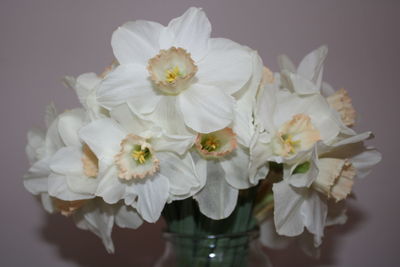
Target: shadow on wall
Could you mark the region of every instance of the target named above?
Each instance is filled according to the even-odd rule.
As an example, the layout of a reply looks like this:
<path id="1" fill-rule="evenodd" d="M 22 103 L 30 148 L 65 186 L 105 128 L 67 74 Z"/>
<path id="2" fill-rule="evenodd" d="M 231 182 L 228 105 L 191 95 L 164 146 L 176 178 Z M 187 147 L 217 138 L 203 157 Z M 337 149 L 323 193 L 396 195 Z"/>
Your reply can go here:
<path id="1" fill-rule="evenodd" d="M 58 251 L 61 258 L 67 262 L 73 262 L 80 266 L 88 267 L 111 266 L 152 266 L 161 255 L 164 247 L 164 244 L 161 238 L 161 233 L 164 223 L 161 219 L 157 224 L 143 224 L 139 230 L 121 229 L 117 227 L 114 229 L 113 236 L 115 248 L 115 254 L 108 254 L 102 244 L 101 240 L 96 236 L 88 231 L 84 231 L 77 228 L 72 220 L 59 215 L 55 215 L 45 214 L 45 224 L 41 230 L 42 237 L 45 241 L 58 247 Z M 318 259 L 311 258 L 302 252 L 301 249 L 293 245 L 285 250 L 265 250 L 272 262 L 274 267 L 303 266 L 319 266 L 323 265 L 336 266 L 336 249 L 341 243 L 340 237 L 350 232 L 354 229 L 358 227 L 361 222 L 366 219 L 366 214 L 353 205 L 348 205 L 348 221 L 345 225 L 332 227 L 326 231 L 321 250 L 321 257 Z"/>
<path id="2" fill-rule="evenodd" d="M 318 259 L 312 258 L 306 255 L 298 246 L 292 245 L 287 250 L 266 250 L 266 252 L 269 256 L 274 267 L 288 267 L 292 266 L 301 267 L 334 266 L 338 266 L 336 254 L 336 250 L 344 240 L 340 238 L 358 228 L 362 222 L 366 220 L 366 214 L 352 203 L 348 200 L 347 207 L 347 211 L 348 219 L 345 225 L 337 225 L 326 229 L 320 253 L 321 257 Z"/>
<path id="3" fill-rule="evenodd" d="M 163 222 L 155 224 L 144 224 L 137 230 L 123 229 L 115 227 L 113 231 L 113 239 L 115 247 L 115 254 L 108 254 L 99 238 L 90 232 L 78 229 L 71 218 L 66 218 L 58 214 L 45 214 L 45 225 L 40 229 L 42 238 L 47 242 L 54 245 L 58 248 L 59 255 L 62 260 L 66 262 L 73 262 L 78 266 L 90 267 L 109 266 L 144 266 L 142 267 L 152 266 L 161 255 L 164 247 L 164 243 L 161 239 L 161 234 Z"/>

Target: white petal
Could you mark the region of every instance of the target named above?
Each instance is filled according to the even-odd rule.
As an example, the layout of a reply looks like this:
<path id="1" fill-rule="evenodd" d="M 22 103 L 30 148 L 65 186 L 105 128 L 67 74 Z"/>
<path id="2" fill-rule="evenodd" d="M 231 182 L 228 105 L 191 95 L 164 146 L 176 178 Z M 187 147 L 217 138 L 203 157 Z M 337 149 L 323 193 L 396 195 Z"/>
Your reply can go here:
<path id="1" fill-rule="evenodd" d="M 80 139 L 78 135 L 79 129 L 84 126 L 85 116 L 85 109 L 73 109 L 75 110 L 68 111 L 60 115 L 58 123 L 58 127 L 59 133 L 64 143 L 68 146 L 80 146 Z"/>
<path id="2" fill-rule="evenodd" d="M 24 180 L 23 182 L 26 189 L 31 193 L 35 195 L 42 193 L 47 192 L 48 188 L 48 178 L 50 174 L 49 162 L 48 159 L 44 159 L 39 161 L 32 165 L 27 174 L 24 175 Z"/>
<path id="3" fill-rule="evenodd" d="M 114 253 L 114 246 L 111 238 L 111 234 L 114 222 L 114 218 L 113 211 L 111 206 L 106 204 L 100 199 L 96 199 L 88 202 L 80 209 L 74 217 L 76 216 L 77 224 L 78 227 L 85 230 L 89 230 L 101 238 L 104 245 L 109 253 Z"/>
<path id="4" fill-rule="evenodd" d="M 302 205 L 301 210 L 304 220 L 304 224 L 310 233 L 314 234 L 314 245 L 317 246 L 321 245 L 327 214 L 328 209 L 327 207 L 326 200 L 323 200 L 319 194 L 311 189 L 310 193 Z"/>
<path id="5" fill-rule="evenodd" d="M 227 182 L 233 187 L 237 189 L 247 189 L 255 184 L 250 183 L 249 176 L 249 155 L 247 151 L 246 151 L 239 145 L 235 151 L 226 157 L 221 159 L 220 163 L 225 173 L 225 177 Z"/>
<path id="6" fill-rule="evenodd" d="M 207 170 L 207 180 L 206 184 L 202 190 L 193 197 L 197 200 L 199 205 L 199 209 L 203 214 L 212 219 L 217 220 L 223 219 L 229 216 L 233 211 L 236 205 L 237 200 L 238 196 L 238 190 L 232 187 L 227 183 L 225 179 L 225 175 L 224 171 L 218 162 L 208 161 L 206 166 Z"/>
<path id="7" fill-rule="evenodd" d="M 54 172 L 65 175 L 79 175 L 77 176 L 83 175 L 83 165 L 82 161 L 83 153 L 81 147 L 63 147 L 55 153 L 55 155 L 51 158 L 50 163 L 50 169 Z"/>
<path id="8" fill-rule="evenodd" d="M 163 133 L 161 137 L 152 139 L 152 145 L 155 151 L 174 152 L 180 155 L 182 155 L 188 151 L 193 145 L 194 144 L 195 136 L 192 135 L 190 136 L 170 135 Z"/>
<path id="9" fill-rule="evenodd" d="M 315 145 L 312 150 L 311 157 L 310 155 L 309 160 L 303 158 L 299 163 L 292 166 L 287 166 L 283 167 L 285 168 L 284 173 L 285 178 L 292 186 L 299 187 L 310 187 L 311 184 L 315 181 L 318 176 L 319 171 L 318 166 L 318 154 L 317 145 Z M 307 161 L 310 162 L 309 168 L 307 172 L 303 173 L 299 173 L 293 174 L 293 172 L 298 165 L 303 163 Z M 287 167 L 291 170 L 287 172 Z"/>
<path id="10" fill-rule="evenodd" d="M 303 77 L 300 75 L 296 73 L 291 73 L 283 70 L 282 75 L 283 77 L 287 77 L 291 83 L 290 86 L 297 94 L 302 95 L 315 94 L 319 92 L 319 87 L 316 86 L 313 82 L 308 79 Z"/>
<path id="11" fill-rule="evenodd" d="M 126 104 L 122 104 L 112 109 L 110 113 L 111 117 L 117 121 L 124 128 L 127 133 L 131 133 L 137 135 L 141 135 L 145 131 L 149 129 L 153 126 L 153 123 L 144 118 L 139 114 L 135 112 Z"/>
<path id="12" fill-rule="evenodd" d="M 101 81 L 102 80 L 98 77 L 96 73 L 84 73 L 77 77 L 76 79 L 73 77 L 68 76 L 64 78 L 64 82 L 66 83 L 68 87 L 72 88 L 76 93 L 81 104 L 86 108 L 87 108 L 87 101 L 86 101 L 90 93 L 98 86 Z"/>
<path id="13" fill-rule="evenodd" d="M 56 210 L 56 208 L 54 207 L 52 198 L 50 197 L 48 193 L 41 193 L 40 196 L 41 202 L 45 210 L 50 213 L 54 213 Z"/>
<path id="14" fill-rule="evenodd" d="M 47 131 L 45 139 L 45 155 L 50 156 L 54 154 L 57 150 L 65 145 L 62 140 L 59 133 L 58 126 L 58 118 L 52 122 Z"/>
<path id="15" fill-rule="evenodd" d="M 174 37 L 174 41 L 172 45 L 177 47 L 181 47 L 187 50 L 192 56 L 195 61 L 202 59 L 205 54 L 208 50 L 208 42 L 211 32 L 211 25 L 205 13 L 201 8 L 197 8 L 191 7 L 180 17 L 171 20 L 167 27 L 167 31 L 171 32 Z"/>
<path id="16" fill-rule="evenodd" d="M 311 81 L 315 84 L 318 89 L 321 87 L 322 72 L 323 68 L 323 63 L 326 57 L 328 52 L 328 48 L 325 46 L 321 46 L 321 47 L 313 51 L 304 57 L 304 58 L 299 65 L 297 71 L 301 76 Z"/>
<path id="17" fill-rule="evenodd" d="M 137 20 L 139 21 L 128 22 L 117 29 L 113 34 L 111 43 L 113 48 L 114 55 L 120 64 L 138 63 L 144 66 L 146 65 L 149 59 L 159 53 L 159 37 L 164 28 L 161 24 L 149 21 Z"/>
<path id="18" fill-rule="evenodd" d="M 170 194 L 183 197 L 183 196 L 187 197 L 191 196 L 201 188 L 201 183 L 199 178 L 198 178 L 192 158 L 188 152 L 185 156 L 180 157 L 172 153 L 157 153 L 157 157 L 160 161 L 160 171 L 162 175 L 168 178 L 169 182 L 169 186 Z"/>
<path id="19" fill-rule="evenodd" d="M 119 227 L 124 228 L 136 229 L 142 225 L 143 221 L 142 219 L 134 208 L 129 206 L 124 205 L 120 205 L 115 215 L 115 222 Z"/>
<path id="20" fill-rule="evenodd" d="M 97 99 L 99 103 L 107 109 L 111 109 L 123 103 L 129 102 L 133 107 L 141 113 L 148 113 L 154 110 L 161 97 L 153 87 L 150 80 L 148 79 L 149 75 L 145 67 L 145 66 L 134 64 L 127 64 L 125 65 L 121 65 L 107 75 L 104 81 L 101 83 L 97 92 Z"/>
<path id="21" fill-rule="evenodd" d="M 230 40 L 221 38 L 214 38 L 209 40 L 210 50 L 206 57 L 202 61 L 198 62 L 198 71 L 196 76 L 201 84 L 213 86 L 220 88 L 226 93 L 231 95 L 241 89 L 249 80 L 252 74 L 253 68 L 252 53 L 246 48 Z"/>
<path id="22" fill-rule="evenodd" d="M 280 124 L 274 125 L 274 121 L 273 116 L 275 113 L 276 108 L 278 104 L 284 106 L 282 101 L 282 105 L 277 99 L 278 88 L 273 85 L 267 84 L 260 89 L 255 115 L 255 122 L 256 124 L 260 123 L 263 128 L 268 131 L 274 133 L 275 131 L 275 127 L 279 127 Z M 284 123 L 283 121 L 279 123 Z"/>
<path id="23" fill-rule="evenodd" d="M 77 200 L 94 198 L 94 196 L 93 195 L 76 193 L 70 190 L 70 188 L 69 188 L 66 180 L 66 176 L 54 174 L 49 175 L 48 184 L 48 189 L 49 195 L 57 198 L 62 200 L 69 201 Z"/>
<path id="24" fill-rule="evenodd" d="M 194 130 L 201 133 L 207 133 L 223 129 L 231 123 L 233 119 L 233 112 L 234 102 L 232 97 L 222 92 L 223 91 L 216 87 L 194 84 L 190 88 L 179 95 L 179 104 L 182 111 L 185 124 Z"/>
<path id="25" fill-rule="evenodd" d="M 28 157 L 29 163 L 32 164 L 38 160 L 40 159 L 42 152 L 39 151 L 44 147 L 45 133 L 45 132 L 40 129 L 36 128 L 32 128 L 34 129 L 29 130 L 27 134 L 27 137 L 28 143 L 25 150 Z"/>
<path id="26" fill-rule="evenodd" d="M 160 174 L 156 174 L 154 177 L 148 178 L 142 181 L 143 182 L 138 182 L 133 185 L 134 189 L 138 196 L 137 205 L 137 210 L 144 220 L 151 223 L 156 222 L 159 218 L 166 202 L 168 198 L 169 192 L 169 182 L 167 178 Z"/>
<path id="27" fill-rule="evenodd" d="M 104 199 L 104 201 L 110 204 L 115 204 L 126 196 L 126 189 L 131 183 L 126 182 L 122 181 L 118 178 L 118 172 L 115 165 L 113 165 L 102 174 L 102 178 L 98 186 L 96 194 Z"/>
<path id="28" fill-rule="evenodd" d="M 382 160 L 382 155 L 378 151 L 373 148 L 367 146 L 366 150 L 355 156 L 350 159 L 350 160 L 353 165 L 357 170 L 357 177 L 362 178 L 366 176 L 370 173 L 372 167 L 378 163 Z"/>
<path id="29" fill-rule="evenodd" d="M 66 181 L 70 190 L 76 193 L 83 194 L 93 195 L 97 192 L 96 191 L 98 185 L 99 179 L 85 176 L 86 175 L 76 176 L 68 175 Z"/>
<path id="30" fill-rule="evenodd" d="M 297 188 L 293 188 L 284 180 L 280 182 L 273 185 L 274 199 L 274 220 L 277 232 L 279 235 L 292 236 L 296 236 L 302 233 L 304 229 L 303 216 L 301 212 L 301 206 L 304 200 L 305 190 Z"/>
<path id="31" fill-rule="evenodd" d="M 337 147 L 354 143 L 357 143 L 368 139 L 372 137 L 374 137 L 373 136 L 372 132 L 365 132 L 363 133 L 348 137 L 348 138 L 341 140 L 338 142 L 332 145 L 333 147 Z"/>
<path id="32" fill-rule="evenodd" d="M 167 133 L 181 135 L 188 135 L 189 131 L 185 124 L 183 119 L 183 115 L 177 102 L 178 98 L 175 96 L 165 96 L 161 98 L 161 99 L 156 108 L 154 112 L 150 114 L 150 119 L 155 122 L 158 126 L 162 127 Z"/>
<path id="33" fill-rule="evenodd" d="M 296 68 L 294 64 L 290 59 L 288 56 L 283 54 L 278 56 L 278 63 L 281 70 L 286 70 L 290 72 L 296 72 Z"/>
<path id="34" fill-rule="evenodd" d="M 237 104 L 235 109 L 234 118 L 233 130 L 237 135 L 238 143 L 243 145 L 249 147 L 253 133 L 254 134 L 255 129 L 254 116 L 254 111 L 256 104 L 256 97 L 259 92 L 260 86 L 264 71 L 263 63 L 262 60 L 256 51 L 252 51 L 252 55 L 253 67 L 251 79 L 248 82 L 241 90 L 236 93 L 234 97 L 237 98 Z"/>
<path id="35" fill-rule="evenodd" d="M 256 132 L 251 142 L 250 149 L 250 153 L 249 174 L 250 180 L 253 184 L 258 181 L 257 177 L 259 170 L 264 169 L 265 174 L 264 178 L 267 174 L 269 169 L 268 166 L 268 161 L 272 155 L 272 151 L 269 142 L 270 138 L 269 134 L 265 133 L 260 134 Z"/>
<path id="36" fill-rule="evenodd" d="M 101 119 L 93 122 L 84 127 L 79 131 L 79 135 L 82 139 L 90 148 L 100 161 L 107 162 L 110 164 L 114 161 L 114 156 L 119 152 L 121 140 L 122 140 L 126 137 L 126 133 L 111 119 Z"/>

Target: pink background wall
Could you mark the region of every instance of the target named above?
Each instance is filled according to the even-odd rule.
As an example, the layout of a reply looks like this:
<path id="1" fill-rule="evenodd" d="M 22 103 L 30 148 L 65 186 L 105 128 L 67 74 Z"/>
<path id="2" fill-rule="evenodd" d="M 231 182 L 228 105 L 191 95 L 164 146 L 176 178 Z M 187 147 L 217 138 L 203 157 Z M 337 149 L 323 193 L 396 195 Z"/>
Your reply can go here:
<path id="1" fill-rule="evenodd" d="M 266 65 L 277 70 L 276 56 L 284 51 L 298 62 L 302 56 L 322 44 L 328 44 L 330 50 L 326 66 L 325 79 L 335 86 L 348 88 L 359 116 L 357 129 L 361 131 L 371 129 L 377 136 L 372 143 L 382 151 L 384 159 L 369 177 L 355 186 L 356 199 L 349 202 L 349 224 L 328 231 L 324 242 L 322 258 L 318 261 L 310 259 L 294 248 L 288 251 L 270 253 L 275 266 L 400 266 L 398 253 L 400 217 L 399 208 L 399 129 L 400 29 L 400 1 L 391 0 L 382 1 L 374 0 L 295 0 L 220 0 L 216 1 L 150 0 L 143 1 L 125 0 L 72 1 L 36 0 L 1 0 L 0 5 L 0 143 L 0 169 L 2 173 L 0 181 L 0 266 L 7 266 L 131 266 L 149 266 L 164 248 L 158 234 L 163 224 L 146 225 L 137 231 L 116 230 L 114 234 L 117 254 L 108 256 L 95 235 L 76 229 L 72 221 L 57 215 L 49 216 L 22 186 L 22 176 L 28 167 L 24 151 L 26 131 L 34 125 L 42 125 L 44 106 L 53 101 L 62 110 L 79 105 L 72 91 L 64 88 L 60 82 L 63 75 L 75 75 L 90 71 L 98 72 L 113 59 L 110 43 L 111 32 L 125 21 L 137 19 L 155 20 L 164 23 L 179 15 L 192 5 L 204 7 L 213 25 L 213 36 L 226 37 L 247 45 L 259 51 Z"/>

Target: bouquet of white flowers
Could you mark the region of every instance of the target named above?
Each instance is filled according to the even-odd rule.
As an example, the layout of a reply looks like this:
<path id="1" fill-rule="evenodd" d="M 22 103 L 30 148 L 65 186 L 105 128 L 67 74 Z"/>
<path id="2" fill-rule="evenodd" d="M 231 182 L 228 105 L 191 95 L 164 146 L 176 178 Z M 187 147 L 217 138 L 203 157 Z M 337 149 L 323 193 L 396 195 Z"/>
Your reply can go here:
<path id="1" fill-rule="evenodd" d="M 39 196 L 46 211 L 72 216 L 79 228 L 89 230 L 99 236 L 110 253 L 114 250 L 111 234 L 114 225 L 136 229 L 144 222 L 156 222 L 162 214 L 167 223 L 166 231 L 196 236 L 238 234 L 260 227 L 262 244 L 273 246 L 281 245 L 286 237 L 297 237 L 303 243 L 310 240 L 315 247 L 320 246 L 325 226 L 343 223 L 346 218 L 343 201 L 351 193 L 354 180 L 367 175 L 371 167 L 380 161 L 381 156 L 375 149 L 364 145 L 363 141 L 372 137 L 371 132 L 357 133 L 351 128 L 355 121 L 355 112 L 346 89 L 335 90 L 322 80 L 323 64 L 328 49 L 323 46 L 305 56 L 297 68 L 286 56 L 279 56 L 280 72 L 274 73 L 267 69 L 256 51 L 227 39 L 210 37 L 211 25 L 202 9 L 190 8 L 180 17 L 171 20 L 167 26 L 154 22 L 141 20 L 126 23 L 114 31 L 111 42 L 116 60 L 101 74 L 85 73 L 76 78 L 65 76 L 65 83 L 76 92 L 82 107 L 58 114 L 52 104 L 47 109 L 46 118 L 47 130 L 32 129 L 28 134 L 27 154 L 32 166 L 24 178 L 24 184 L 28 191 Z M 181 264 L 190 262 L 188 253 L 181 253 Z M 217 266 L 242 266 L 243 262 L 236 257 L 236 264 Z"/>

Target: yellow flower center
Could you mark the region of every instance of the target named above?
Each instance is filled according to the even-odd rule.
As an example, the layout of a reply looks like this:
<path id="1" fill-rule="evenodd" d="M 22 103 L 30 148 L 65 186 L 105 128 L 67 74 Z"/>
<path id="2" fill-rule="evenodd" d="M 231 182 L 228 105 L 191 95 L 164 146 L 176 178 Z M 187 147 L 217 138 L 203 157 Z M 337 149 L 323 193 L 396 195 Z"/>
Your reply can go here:
<path id="1" fill-rule="evenodd" d="M 289 134 L 282 134 L 281 137 L 283 141 L 283 146 L 285 147 L 285 151 L 289 152 L 288 153 L 288 154 L 292 154 L 296 153 L 296 149 L 300 144 L 300 140 L 295 141 L 293 140 L 293 136 Z"/>
<path id="2" fill-rule="evenodd" d="M 175 67 L 168 69 L 165 72 L 165 78 L 168 83 L 172 83 L 175 82 L 176 79 L 183 76 L 178 66 L 175 66 Z"/>
<path id="3" fill-rule="evenodd" d="M 319 131 L 316 129 L 314 127 L 309 116 L 304 114 L 295 114 L 291 120 L 284 123 L 280 128 L 275 138 L 273 138 L 272 143 L 273 149 L 275 154 L 286 157 L 294 155 L 300 151 L 304 151 L 310 149 L 317 141 L 321 139 Z"/>
<path id="4" fill-rule="evenodd" d="M 214 151 L 220 147 L 220 143 L 222 143 L 214 136 L 206 136 L 206 137 L 201 143 L 202 149 L 207 150 L 209 152 L 210 152 Z"/>
<path id="5" fill-rule="evenodd" d="M 135 147 L 135 148 L 131 153 L 132 158 L 138 163 L 140 164 L 144 164 L 149 157 L 150 159 L 151 154 L 149 149 L 147 148 L 142 149 L 139 145 L 138 147 Z"/>

